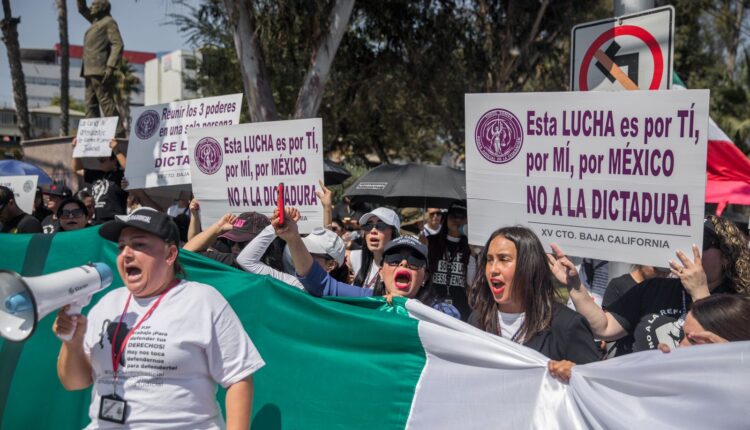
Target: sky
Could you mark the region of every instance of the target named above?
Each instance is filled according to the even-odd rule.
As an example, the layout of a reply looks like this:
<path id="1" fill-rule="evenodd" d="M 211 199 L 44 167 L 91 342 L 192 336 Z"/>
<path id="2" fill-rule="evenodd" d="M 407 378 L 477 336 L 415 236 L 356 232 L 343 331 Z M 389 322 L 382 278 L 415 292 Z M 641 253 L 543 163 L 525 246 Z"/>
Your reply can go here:
<path id="1" fill-rule="evenodd" d="M 169 13 L 187 13 L 188 9 L 169 0 L 110 0 L 112 7 L 112 15 L 118 23 L 126 50 L 153 52 L 167 52 L 183 48 L 190 48 L 182 35 L 175 26 L 167 24 Z M 10 0 L 11 8 L 13 16 L 22 18 L 18 27 L 20 48 L 53 49 L 54 45 L 59 42 L 59 38 L 55 0 Z M 77 12 L 76 0 L 67 0 L 69 44 L 82 45 L 84 33 L 90 24 Z M 12 89 L 5 43 L 0 43 L 0 106 L 12 106 Z M 193 4 L 198 4 L 200 0 L 189 0 Z M 90 6 L 92 0 L 86 0 Z"/>

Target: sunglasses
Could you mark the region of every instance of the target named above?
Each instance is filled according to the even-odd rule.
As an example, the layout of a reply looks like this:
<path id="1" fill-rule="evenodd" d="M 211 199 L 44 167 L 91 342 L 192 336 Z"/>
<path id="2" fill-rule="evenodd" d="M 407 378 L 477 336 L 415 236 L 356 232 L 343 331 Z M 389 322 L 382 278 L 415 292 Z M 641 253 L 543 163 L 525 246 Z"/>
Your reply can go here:
<path id="1" fill-rule="evenodd" d="M 430 212 L 429 211 L 428 216 L 433 217 L 441 217 L 442 215 L 442 213 L 438 211 L 439 212 Z"/>
<path id="2" fill-rule="evenodd" d="M 376 223 L 368 223 L 363 225 L 362 228 L 365 232 L 369 232 L 374 228 L 381 232 L 387 230 L 385 229 L 391 228 L 391 226 L 382 221 L 380 221 Z"/>
<path id="3" fill-rule="evenodd" d="M 464 213 L 456 212 L 451 212 L 450 214 L 449 212 L 449 217 L 451 217 L 457 219 L 466 219 L 467 217 L 468 216 Z"/>
<path id="4" fill-rule="evenodd" d="M 426 266 L 426 260 L 420 256 L 416 255 L 409 251 L 404 250 L 400 252 L 387 254 L 384 257 L 384 263 L 392 267 L 398 266 L 402 261 L 406 260 L 408 268 L 412 270 L 420 270 Z"/>
<path id="5" fill-rule="evenodd" d="M 85 212 L 82 209 L 78 208 L 77 209 L 69 210 L 64 210 L 66 209 L 61 210 L 60 215 L 61 218 L 75 218 L 83 216 Z"/>

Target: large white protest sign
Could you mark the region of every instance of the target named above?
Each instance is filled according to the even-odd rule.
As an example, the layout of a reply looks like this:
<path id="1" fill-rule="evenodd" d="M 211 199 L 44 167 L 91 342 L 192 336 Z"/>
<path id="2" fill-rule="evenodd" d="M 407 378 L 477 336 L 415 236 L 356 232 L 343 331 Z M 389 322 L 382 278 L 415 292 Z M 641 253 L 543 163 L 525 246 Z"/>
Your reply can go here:
<path id="1" fill-rule="evenodd" d="M 242 94 L 227 95 L 134 108 L 132 112 L 133 124 L 129 142 L 125 175 L 129 182 L 129 189 L 149 188 L 172 185 L 190 184 L 190 158 L 187 145 L 187 130 L 238 124 L 242 105 Z"/>
<path id="2" fill-rule="evenodd" d="M 0 186 L 5 186 L 13 190 L 15 202 L 20 209 L 29 214 L 33 213 L 34 200 L 36 193 L 36 191 L 38 176 L 34 175 L 26 175 L 22 176 L 0 176 Z"/>
<path id="3" fill-rule="evenodd" d="M 205 226 L 214 222 L 227 212 L 239 213 L 247 211 L 254 211 L 270 216 L 277 205 L 277 185 L 283 182 L 285 187 L 285 206 L 299 208 L 302 217 L 299 223 L 300 231 L 307 232 L 323 225 L 323 210 L 315 193 L 319 188 L 318 181 L 323 179 L 322 119 L 296 120 L 255 123 L 209 129 L 191 129 L 188 134 L 191 162 L 192 189 L 201 206 L 202 221 Z"/>
<path id="4" fill-rule="evenodd" d="M 72 156 L 76 158 L 87 157 L 110 157 L 112 150 L 109 143 L 114 138 L 119 117 L 104 117 L 98 118 L 80 119 L 77 134 L 77 142 Z"/>
<path id="5" fill-rule="evenodd" d="M 500 94 L 466 95 L 466 161 L 468 207 L 471 225 L 470 242 L 483 245 L 492 231 L 501 226 L 523 224 L 534 230 L 545 245 L 557 242 L 569 255 L 660 266 L 666 266 L 678 248 L 690 253 L 691 245 L 701 243 L 705 193 L 709 90 L 690 90 L 681 92 L 659 91 Z"/>

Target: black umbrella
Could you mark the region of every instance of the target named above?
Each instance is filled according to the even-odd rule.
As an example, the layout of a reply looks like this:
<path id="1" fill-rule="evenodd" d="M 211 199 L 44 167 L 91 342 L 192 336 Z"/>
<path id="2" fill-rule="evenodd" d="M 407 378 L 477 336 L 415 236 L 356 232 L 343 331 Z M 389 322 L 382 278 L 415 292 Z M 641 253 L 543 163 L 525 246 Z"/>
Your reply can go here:
<path id="1" fill-rule="evenodd" d="M 466 199 L 466 193 L 465 172 L 445 166 L 439 166 L 409 163 L 404 165 L 381 165 L 367 172 L 346 190 L 345 196 L 350 197 L 354 202 L 361 201 L 370 202 L 398 207 L 448 207 L 453 201 Z"/>
<path id="2" fill-rule="evenodd" d="M 329 186 L 334 185 L 338 185 L 342 183 L 351 176 L 351 173 L 346 169 L 340 165 L 326 158 L 324 161 L 324 179 L 325 185 Z"/>

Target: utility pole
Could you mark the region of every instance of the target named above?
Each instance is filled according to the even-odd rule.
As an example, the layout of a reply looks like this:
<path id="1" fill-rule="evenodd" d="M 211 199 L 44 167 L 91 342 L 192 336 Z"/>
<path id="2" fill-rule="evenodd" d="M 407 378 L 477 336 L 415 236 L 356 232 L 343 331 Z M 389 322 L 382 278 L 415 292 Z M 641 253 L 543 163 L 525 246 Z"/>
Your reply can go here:
<path id="1" fill-rule="evenodd" d="M 655 0 L 613 0 L 614 16 L 620 16 L 628 14 L 644 11 L 655 7 Z"/>

